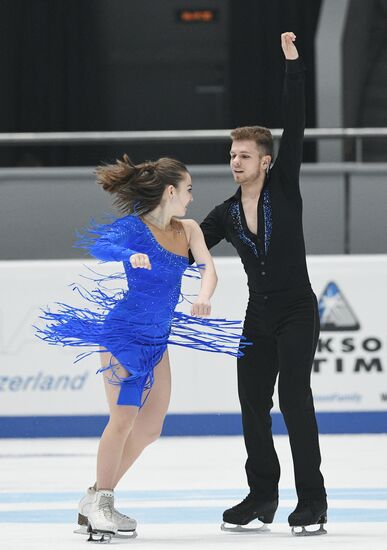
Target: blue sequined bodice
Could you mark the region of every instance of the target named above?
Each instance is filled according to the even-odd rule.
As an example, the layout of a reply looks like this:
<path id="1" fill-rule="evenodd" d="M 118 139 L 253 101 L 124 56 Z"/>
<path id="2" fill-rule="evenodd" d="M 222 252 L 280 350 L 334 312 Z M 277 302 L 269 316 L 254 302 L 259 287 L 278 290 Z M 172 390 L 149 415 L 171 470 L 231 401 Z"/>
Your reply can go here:
<path id="1" fill-rule="evenodd" d="M 90 291 L 80 287 L 76 287 L 87 302 L 88 307 L 80 308 L 61 303 L 58 311 L 45 311 L 42 317 L 48 324 L 37 332 L 39 336 L 50 344 L 91 347 L 92 351 L 80 354 L 78 360 L 94 352 L 107 351 L 112 355 L 111 363 L 99 371 L 109 370 L 111 382 L 122 386 L 117 404 L 141 406 L 144 389 L 152 387 L 155 366 L 160 362 L 169 343 L 189 348 L 240 356 L 240 338 L 241 326 L 239 321 L 230 321 L 223 319 L 200 319 L 175 310 L 180 298 L 182 277 L 185 271 L 194 271 L 197 277 L 198 268 L 188 267 L 188 258 L 174 253 L 161 246 L 149 228 L 140 218 L 130 215 L 105 225 L 93 224 L 87 233 L 79 238 L 77 246 L 84 248 L 98 259 L 104 261 L 123 262 L 128 289 L 115 288 L 111 289 L 104 286 L 105 282 L 114 281 L 124 277 L 119 273 L 96 279 L 97 286 Z M 129 258 L 136 253 L 148 254 L 152 269 L 132 268 Z M 129 375 L 123 378 L 116 374 L 117 365 L 122 366 Z"/>
<path id="2" fill-rule="evenodd" d="M 160 245 L 147 225 L 139 218 L 132 216 L 123 222 L 123 246 L 125 242 L 125 235 L 127 231 L 127 248 L 137 252 L 146 253 L 151 261 L 152 270 L 131 267 L 130 261 L 124 261 L 124 267 L 128 285 L 128 291 L 125 296 L 125 307 L 130 307 L 132 311 L 137 311 L 140 318 L 147 317 L 148 322 L 161 321 L 171 321 L 172 316 L 180 297 L 182 276 L 188 265 L 188 258 L 171 252 Z"/>

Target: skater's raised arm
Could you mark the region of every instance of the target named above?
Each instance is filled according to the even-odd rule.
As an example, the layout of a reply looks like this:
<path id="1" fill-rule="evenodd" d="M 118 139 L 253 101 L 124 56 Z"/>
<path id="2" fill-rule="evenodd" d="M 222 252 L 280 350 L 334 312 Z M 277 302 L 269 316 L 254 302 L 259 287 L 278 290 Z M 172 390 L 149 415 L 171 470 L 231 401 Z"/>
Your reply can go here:
<path id="1" fill-rule="evenodd" d="M 283 180 L 286 185 L 298 188 L 298 177 L 302 158 L 303 140 L 305 124 L 305 69 L 295 44 L 296 37 L 294 33 L 290 32 L 286 32 L 281 35 L 281 44 L 285 59 L 286 64 L 282 103 L 283 119 L 283 124 L 284 130 L 281 139 L 280 147 L 275 166 L 280 169 Z"/>
<path id="2" fill-rule="evenodd" d="M 195 220 L 184 220 L 183 222 L 186 229 L 190 249 L 194 260 L 199 267 L 201 278 L 201 286 L 200 291 L 192 307 L 191 315 L 200 317 L 210 315 L 211 311 L 210 299 L 213 294 L 217 284 L 217 277 L 213 260 L 208 249 L 201 229 Z"/>

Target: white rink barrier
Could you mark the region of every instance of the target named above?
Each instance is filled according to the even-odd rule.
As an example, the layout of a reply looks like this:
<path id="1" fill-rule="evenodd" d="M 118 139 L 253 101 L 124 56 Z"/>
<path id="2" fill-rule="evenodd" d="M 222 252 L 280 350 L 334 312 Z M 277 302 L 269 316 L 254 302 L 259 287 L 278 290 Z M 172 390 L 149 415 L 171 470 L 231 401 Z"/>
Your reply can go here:
<path id="1" fill-rule="evenodd" d="M 39 325 L 40 308 L 48 305 L 55 310 L 55 301 L 84 306 L 84 300 L 68 286 L 75 282 L 88 286 L 82 275 L 90 276 L 89 268 L 105 273 L 119 271 L 120 264 L 99 264 L 93 261 L 66 260 L 62 261 L 16 261 L 0 262 L 0 437 L 89 436 L 99 434 L 106 421 L 107 410 L 101 375 L 94 374 L 98 367 L 98 353 L 73 365 L 76 354 L 86 350 L 46 345 L 35 336 L 33 325 Z M 387 256 L 316 256 L 308 258 L 310 278 L 320 306 L 321 332 L 314 365 L 312 384 L 320 431 L 324 433 L 354 433 L 387 432 L 387 368 L 385 307 L 387 303 Z M 170 345 L 173 385 L 171 405 L 164 429 L 164 435 L 224 435 L 242 433 L 236 384 L 236 359 L 227 356 L 190 350 Z M 212 316 L 243 320 L 247 299 L 246 277 L 238 258 L 215 258 L 220 283 L 212 302 Z M 273 433 L 284 433 L 285 429 L 276 398 L 273 413 Z M 190 280 L 184 282 L 184 291 L 189 294 L 198 289 L 198 282 Z M 189 304 L 181 304 L 181 309 L 186 309 Z"/>

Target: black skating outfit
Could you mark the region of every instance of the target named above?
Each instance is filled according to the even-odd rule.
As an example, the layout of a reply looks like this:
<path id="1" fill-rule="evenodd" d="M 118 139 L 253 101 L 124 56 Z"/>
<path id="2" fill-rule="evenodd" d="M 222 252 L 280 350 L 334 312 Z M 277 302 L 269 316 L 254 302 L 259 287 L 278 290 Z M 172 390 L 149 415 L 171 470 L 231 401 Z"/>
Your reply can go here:
<path id="1" fill-rule="evenodd" d="M 279 374 L 279 402 L 288 430 L 294 466 L 296 488 L 299 499 L 325 500 L 326 496 L 320 465 L 321 461 L 316 420 L 310 383 L 311 368 L 319 334 L 319 317 L 317 303 L 308 278 L 302 222 L 302 201 L 299 185 L 299 177 L 305 120 L 304 71 L 301 59 L 287 61 L 283 96 L 284 130 L 277 159 L 268 174 L 258 202 L 258 235 L 252 234 L 248 229 L 242 206 L 240 189 L 230 198 L 213 209 L 201 224 L 207 245 L 210 249 L 223 239 L 231 243 L 239 254 L 248 278 L 249 297 L 244 326 L 244 336 L 255 344 L 245 349 L 243 357 L 238 360 L 238 388 L 242 414 L 244 436 L 248 456 L 246 470 L 251 497 L 257 502 L 272 502 L 278 500 L 278 483 L 280 475 L 280 466 L 273 444 L 270 413 L 275 382 Z"/>

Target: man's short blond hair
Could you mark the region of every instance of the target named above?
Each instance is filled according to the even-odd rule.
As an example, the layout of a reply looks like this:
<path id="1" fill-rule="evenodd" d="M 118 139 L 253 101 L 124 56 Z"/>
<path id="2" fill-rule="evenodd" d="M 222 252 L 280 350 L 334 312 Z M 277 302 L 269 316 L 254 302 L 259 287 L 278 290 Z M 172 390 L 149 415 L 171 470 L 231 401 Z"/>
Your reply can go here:
<path id="1" fill-rule="evenodd" d="M 249 140 L 254 141 L 257 145 L 262 156 L 263 155 L 268 155 L 273 156 L 273 138 L 271 133 L 269 129 L 264 127 L 256 126 L 246 126 L 242 127 L 239 127 L 232 130 L 230 136 L 233 141 L 245 140 Z"/>

